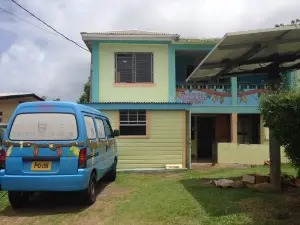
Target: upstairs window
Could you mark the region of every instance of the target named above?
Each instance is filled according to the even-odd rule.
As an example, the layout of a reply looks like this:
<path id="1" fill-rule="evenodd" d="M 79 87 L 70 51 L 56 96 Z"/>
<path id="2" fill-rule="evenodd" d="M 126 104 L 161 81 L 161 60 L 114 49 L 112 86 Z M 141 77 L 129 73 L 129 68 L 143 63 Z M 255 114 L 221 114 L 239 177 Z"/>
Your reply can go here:
<path id="1" fill-rule="evenodd" d="M 146 114 L 146 110 L 120 110 L 120 114 L 119 112 L 120 118 L 119 117 L 120 125 L 120 135 L 123 136 L 146 136 L 146 130 L 147 125 Z"/>
<path id="2" fill-rule="evenodd" d="M 140 52 L 142 53 L 115 53 L 115 72 L 116 70 L 115 79 L 116 83 L 122 82 L 123 83 L 152 83 L 153 81 L 153 54 L 151 53 L 144 53 Z"/>

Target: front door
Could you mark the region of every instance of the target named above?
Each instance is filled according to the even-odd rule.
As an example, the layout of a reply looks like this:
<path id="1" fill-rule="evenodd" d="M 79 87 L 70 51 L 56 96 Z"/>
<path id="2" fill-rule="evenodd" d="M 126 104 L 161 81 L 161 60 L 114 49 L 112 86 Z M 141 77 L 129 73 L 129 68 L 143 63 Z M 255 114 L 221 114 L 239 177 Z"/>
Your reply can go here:
<path id="1" fill-rule="evenodd" d="M 198 150 L 198 159 L 211 159 L 212 157 L 212 149 L 213 143 L 215 140 L 215 118 L 211 117 L 198 117 L 197 122 L 197 130 Z"/>

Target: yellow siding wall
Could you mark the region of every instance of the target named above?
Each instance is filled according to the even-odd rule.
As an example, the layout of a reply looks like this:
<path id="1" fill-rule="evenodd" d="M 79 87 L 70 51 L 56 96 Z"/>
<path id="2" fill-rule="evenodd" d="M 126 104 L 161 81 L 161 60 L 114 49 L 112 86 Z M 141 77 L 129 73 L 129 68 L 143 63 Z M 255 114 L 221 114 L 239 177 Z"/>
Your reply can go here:
<path id="1" fill-rule="evenodd" d="M 143 44 L 120 44 L 114 43 L 112 44 L 100 44 L 99 51 L 99 97 L 100 101 L 105 102 L 158 102 L 162 101 L 163 102 L 168 101 L 169 96 L 168 87 L 168 44 L 151 44 L 147 45 Z M 115 79 L 115 61 L 114 54 L 117 52 L 153 52 L 153 74 L 155 86 L 146 86 L 134 87 L 129 85 L 128 87 L 120 87 L 114 85 Z"/>
<path id="2" fill-rule="evenodd" d="M 165 168 L 166 164 L 183 164 L 183 151 L 186 147 L 186 141 L 184 137 L 184 131 L 186 120 L 184 111 L 149 111 L 149 127 L 150 137 L 147 139 L 123 139 L 120 136 L 117 141 L 119 154 L 118 165 L 118 169 L 156 168 Z M 117 111 L 103 111 L 110 119 L 113 129 L 117 129 L 119 124 L 116 124 L 118 113 Z"/>
<path id="3" fill-rule="evenodd" d="M 3 115 L 2 118 L 2 122 L 4 123 L 8 123 L 12 115 L 12 114 L 16 108 L 19 104 L 20 101 L 25 102 L 36 101 L 36 99 L 34 98 L 18 98 L 18 99 L 0 100 L 0 113 L 1 111 Z"/>
<path id="4" fill-rule="evenodd" d="M 225 163 L 252 164 L 257 165 L 262 164 L 265 162 L 264 161 L 269 159 L 269 145 L 267 144 L 245 144 L 225 143 L 218 143 L 218 163 Z M 285 149 L 281 148 L 281 160 L 283 163 L 287 163 L 288 161 L 287 157 L 285 155 L 284 150 Z"/>

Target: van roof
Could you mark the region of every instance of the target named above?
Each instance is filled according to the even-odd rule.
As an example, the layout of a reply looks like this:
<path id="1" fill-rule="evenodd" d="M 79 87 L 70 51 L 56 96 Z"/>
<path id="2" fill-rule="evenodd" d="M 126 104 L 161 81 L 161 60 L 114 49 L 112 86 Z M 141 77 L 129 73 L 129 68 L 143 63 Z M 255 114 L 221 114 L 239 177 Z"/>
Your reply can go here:
<path id="1" fill-rule="evenodd" d="M 45 106 L 47 105 L 65 107 L 69 107 L 90 113 L 99 114 L 102 116 L 106 117 L 102 112 L 91 107 L 80 104 L 74 102 L 62 101 L 37 101 L 33 102 L 27 102 L 19 104 L 19 105 L 17 108 L 17 110 L 21 110 L 22 108 L 29 107 Z"/>

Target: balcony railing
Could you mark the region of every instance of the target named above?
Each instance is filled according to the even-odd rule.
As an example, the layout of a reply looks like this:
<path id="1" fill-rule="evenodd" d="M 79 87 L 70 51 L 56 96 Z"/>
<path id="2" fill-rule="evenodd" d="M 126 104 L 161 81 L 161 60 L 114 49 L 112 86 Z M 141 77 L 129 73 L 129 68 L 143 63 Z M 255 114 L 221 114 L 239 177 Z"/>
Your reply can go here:
<path id="1" fill-rule="evenodd" d="M 256 84 L 238 84 L 237 87 L 237 104 L 243 106 L 258 106 L 261 95 L 265 93 L 266 91 L 266 87 L 264 84 L 260 85 Z"/>
<path id="2" fill-rule="evenodd" d="M 261 94 L 266 92 L 265 85 L 254 84 L 240 83 L 232 89 L 231 83 L 217 83 L 213 84 L 211 83 L 207 84 L 203 84 L 199 83 L 193 84 L 186 83 L 184 84 L 176 84 L 176 101 L 179 102 L 192 103 L 194 107 L 201 106 L 232 106 L 233 102 L 237 102 L 237 105 L 244 106 L 258 106 Z M 233 97 L 232 93 L 237 93 Z M 236 90 L 236 92 L 232 92 L 232 90 Z"/>

